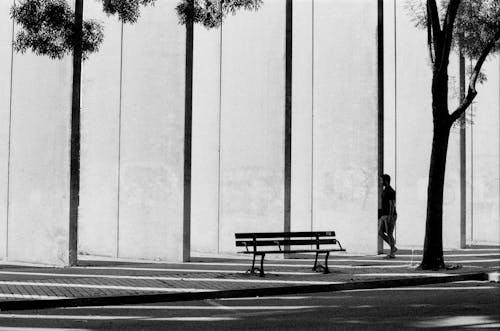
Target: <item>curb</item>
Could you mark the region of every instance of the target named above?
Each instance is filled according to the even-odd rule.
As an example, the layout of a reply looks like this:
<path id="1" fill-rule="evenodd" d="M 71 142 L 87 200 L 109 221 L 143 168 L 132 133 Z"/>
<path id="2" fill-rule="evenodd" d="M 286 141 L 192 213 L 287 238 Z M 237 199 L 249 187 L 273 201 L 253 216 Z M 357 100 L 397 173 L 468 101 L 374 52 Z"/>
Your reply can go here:
<path id="1" fill-rule="evenodd" d="M 70 307 L 98 306 L 132 304 L 140 304 L 161 302 L 188 301 L 210 299 L 230 298 L 253 297 L 283 295 L 323 292 L 348 291 L 349 290 L 368 289 L 387 288 L 409 286 L 414 286 L 471 280 L 480 281 L 484 281 L 489 279 L 489 274 L 481 272 L 482 273 L 460 274 L 451 274 L 448 276 L 406 278 L 402 279 L 391 279 L 344 283 L 321 284 L 315 285 L 304 285 L 230 290 L 199 292 L 147 294 L 120 296 L 90 297 L 44 300 L 40 299 L 34 300 L 21 300 L 0 302 L 0 311 L 55 308 Z"/>

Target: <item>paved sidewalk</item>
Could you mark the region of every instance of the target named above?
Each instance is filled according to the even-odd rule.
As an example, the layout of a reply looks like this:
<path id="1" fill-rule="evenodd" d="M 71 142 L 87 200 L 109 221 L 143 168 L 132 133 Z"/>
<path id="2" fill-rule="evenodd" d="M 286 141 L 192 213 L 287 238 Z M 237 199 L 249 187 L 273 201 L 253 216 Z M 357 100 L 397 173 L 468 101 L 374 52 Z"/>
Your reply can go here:
<path id="1" fill-rule="evenodd" d="M 252 261 L 245 258 L 218 258 L 198 257 L 187 263 L 160 263 L 121 261 L 106 261 L 82 257 L 78 267 L 63 268 L 39 267 L 2 263 L 0 267 L 0 310 L 31 309 L 57 307 L 125 304 L 234 297 L 275 295 L 403 286 L 470 280 L 487 280 L 489 274 L 500 272 L 500 249 L 468 249 L 445 252 L 445 262 L 459 268 L 434 272 L 415 270 L 421 258 L 421 251 L 399 251 L 396 259 L 386 260 L 381 256 L 354 256 L 343 253 L 334 254 L 329 258 L 330 275 L 312 272 L 313 257 L 305 256 L 295 259 L 265 259 L 266 274 L 263 278 L 245 273 Z"/>

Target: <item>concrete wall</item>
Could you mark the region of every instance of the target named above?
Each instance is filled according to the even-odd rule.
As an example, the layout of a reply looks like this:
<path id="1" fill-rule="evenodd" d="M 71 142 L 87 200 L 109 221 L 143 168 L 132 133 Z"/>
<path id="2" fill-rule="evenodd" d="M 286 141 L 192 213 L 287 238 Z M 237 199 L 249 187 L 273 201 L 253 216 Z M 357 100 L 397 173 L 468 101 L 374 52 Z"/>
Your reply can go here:
<path id="1" fill-rule="evenodd" d="M 181 260 L 183 255 L 183 228 L 185 28 L 179 25 L 174 9 L 176 0 L 169 0 L 144 9 L 137 25 L 123 27 L 116 19 L 103 16 L 99 3 L 86 3 L 85 16 L 99 18 L 105 25 L 105 40 L 99 52 L 83 65 L 82 112 L 81 196 L 78 247 L 81 254 L 144 259 Z M 193 253 L 234 253 L 234 232 L 251 231 L 279 231 L 284 228 L 285 108 L 285 0 L 267 1 L 258 12 L 241 12 L 225 21 L 222 29 L 195 28 L 191 237 Z M 292 148 L 291 226 L 293 230 L 334 230 L 350 253 L 376 253 L 377 240 L 377 2 L 367 0 L 297 1 L 293 3 Z M 15 54 L 11 89 L 11 22 L 7 17 L 10 4 L 2 3 L 0 12 L 0 105 L 0 257 L 10 260 L 56 264 L 67 264 L 68 224 L 71 59 L 56 61 L 27 54 Z M 398 195 L 397 241 L 399 247 L 421 247 L 423 242 L 427 180 L 431 140 L 430 77 L 425 33 L 414 28 L 401 2 L 396 9 L 396 21 L 390 15 L 394 1 L 385 1 L 386 26 L 386 91 L 386 171 L 393 176 Z M 499 196 L 499 58 L 486 64 L 489 80 L 479 91 L 474 125 L 468 128 L 468 185 L 468 242 L 498 244 Z M 451 134 L 445 194 L 444 247 L 458 247 L 460 235 L 459 218 L 458 129 Z M 450 90 L 457 91 L 457 58 L 453 57 L 450 68 Z M 457 103 L 457 94 L 450 93 L 450 104 Z"/>
<path id="2" fill-rule="evenodd" d="M 142 24 L 125 27 L 124 32 L 121 128 L 119 250 L 119 256 L 178 260 L 182 259 L 183 207 L 184 126 L 185 52 L 186 35 L 184 26 L 179 25 L 175 10 L 176 1 L 164 1 L 144 10 L 141 19 Z"/>
<path id="3" fill-rule="evenodd" d="M 229 17 L 223 27 L 222 46 L 222 82 L 220 180 L 221 184 L 220 201 L 220 251 L 225 252 L 234 252 L 234 232 L 283 230 L 284 190 L 284 138 L 285 48 L 285 0 L 266 2 L 258 12 L 240 12 L 237 17 Z"/>
<path id="4" fill-rule="evenodd" d="M 265 2 L 258 12 L 238 12 L 236 16 L 228 16 L 221 29 L 209 30 L 197 26 L 195 32 L 193 127 L 193 169 L 192 252 L 213 253 L 231 253 L 235 251 L 234 232 L 283 230 L 284 188 L 284 97 L 285 89 L 285 0 Z"/>
<path id="5" fill-rule="evenodd" d="M 313 58 L 314 51 L 313 34 L 315 30 L 313 20 L 314 14 L 313 10 L 314 6 L 312 1 L 294 1 L 293 6 L 293 27 L 292 34 L 293 38 L 292 61 L 292 146 L 291 214 L 291 230 L 296 231 L 308 231 L 313 230 L 313 211 L 312 207 L 313 195 L 313 187 L 312 183 L 313 175 L 313 70 L 314 63 Z"/>
<path id="6" fill-rule="evenodd" d="M 69 155 L 71 99 L 71 58 L 60 60 L 53 60 L 36 56 L 30 53 L 14 55 L 11 62 L 11 46 L 12 22 L 8 16 L 11 2 L 3 2 L 0 8 L 1 18 L 0 55 L 1 59 L 0 88 L 1 92 L 0 129 L 0 179 L 2 190 L 0 194 L 1 253 L 3 258 L 13 261 L 33 262 L 58 265 L 62 265 L 68 263 L 69 172 Z"/>
<path id="7" fill-rule="evenodd" d="M 467 239 L 468 244 L 500 245 L 500 119 L 500 62 L 498 54 L 485 63 L 483 72 L 487 74 L 488 80 L 483 84 L 477 86 L 478 93 L 471 111 L 469 108 L 469 116 L 472 120 L 467 128 L 468 154 L 468 162 L 467 166 L 468 178 L 467 192 L 468 190 Z"/>
<path id="8" fill-rule="evenodd" d="M 8 192 L 8 172 L 10 125 L 10 94 L 11 62 L 12 22 L 9 18 L 9 10 L 11 3 L 7 1 L 0 2 L 0 97 L 0 258 L 5 258 L 7 253 L 7 214 Z"/>
<path id="9" fill-rule="evenodd" d="M 84 16 L 100 19 L 105 25 L 105 40 L 98 54 L 94 54 L 83 64 L 82 95 L 82 137 L 80 210 L 78 247 L 81 254 L 87 254 L 152 259 L 181 260 L 184 248 L 182 237 L 183 229 L 184 130 L 185 28 L 179 24 L 175 11 L 176 1 L 171 0 L 142 11 L 141 24 L 126 26 L 122 34 L 121 23 L 103 14 L 100 3 L 87 3 Z M 29 54 L 16 54 L 10 62 L 12 23 L 8 17 L 10 3 L 1 6 L 1 73 L 0 180 L 3 188 L 0 194 L 0 256 L 8 260 L 63 265 L 68 263 L 70 121 L 71 107 L 71 56 L 59 61 Z M 12 89 L 10 85 L 11 62 L 13 66 Z"/>
<path id="10" fill-rule="evenodd" d="M 375 253 L 377 238 L 377 152 L 377 42 L 375 37 L 377 29 L 377 7 L 375 1 L 316 1 L 314 9 L 313 133 L 313 229 L 334 229 L 345 246 L 352 252 Z"/>
<path id="11" fill-rule="evenodd" d="M 181 260 L 183 248 L 183 210 L 184 112 L 185 48 L 185 27 L 178 24 L 175 10 L 176 0 L 159 2 L 153 7 L 145 7 L 137 24 L 124 26 L 122 35 L 121 24 L 114 18 L 106 18 L 98 4 L 87 4 L 87 15 L 105 20 L 106 38 L 99 54 L 92 57 L 84 66 L 84 82 L 82 130 L 82 162 L 81 215 L 79 227 L 79 253 L 134 258 L 172 260 Z"/>
<path id="12" fill-rule="evenodd" d="M 195 41 L 195 79 L 193 153 L 193 252 L 234 252 L 234 233 L 244 231 L 281 231 L 284 227 L 284 184 L 285 18 L 285 1 L 269 1 L 256 13 L 241 12 L 227 20 L 222 28 L 222 40 L 219 31 L 195 30 L 199 35 Z M 344 243 L 354 252 L 374 252 L 376 248 L 377 172 L 377 116 L 376 39 L 370 39 L 368 31 L 376 33 L 377 7 L 369 1 L 352 2 L 295 1 L 293 17 L 292 146 L 292 184 L 291 229 L 336 230 Z M 355 20 L 360 30 L 342 31 L 343 27 Z M 213 241 L 213 235 L 219 237 L 217 246 Z M 223 84 L 217 89 L 219 74 Z M 372 226 L 372 232 L 362 230 Z M 209 239 L 201 241 L 202 235 Z"/>
<path id="13" fill-rule="evenodd" d="M 193 94 L 192 167 L 192 190 L 191 235 L 192 251 L 198 253 L 219 253 L 219 233 L 220 229 L 219 222 L 220 174 L 220 143 L 221 87 L 220 77 L 221 73 L 221 29 L 208 29 L 195 24 L 194 39 Z"/>
<path id="14" fill-rule="evenodd" d="M 14 70 L 12 92 L 11 147 L 9 177 L 9 201 L 8 256 L 9 260 L 40 262 L 55 264 L 65 264 L 68 260 L 69 177 L 71 90 L 71 59 L 56 61 L 31 55 L 16 54 L 14 58 Z"/>
<path id="15" fill-rule="evenodd" d="M 105 38 L 98 54 L 93 55 L 83 63 L 82 73 L 81 162 L 81 186 L 78 234 L 78 249 L 80 254 L 87 254 L 111 256 L 117 256 L 118 206 L 120 136 L 121 76 L 121 55 L 122 37 L 121 30 L 122 24 L 114 17 L 108 18 L 102 11 L 102 6 L 94 2 L 85 2 L 84 13 L 86 18 L 93 18 L 98 19 L 104 24 L 105 32 Z"/>

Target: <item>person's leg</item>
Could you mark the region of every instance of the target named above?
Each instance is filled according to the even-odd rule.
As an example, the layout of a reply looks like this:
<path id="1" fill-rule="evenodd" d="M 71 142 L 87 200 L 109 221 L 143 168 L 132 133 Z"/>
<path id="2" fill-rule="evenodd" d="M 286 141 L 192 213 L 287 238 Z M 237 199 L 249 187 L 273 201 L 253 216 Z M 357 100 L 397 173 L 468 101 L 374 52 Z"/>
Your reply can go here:
<path id="1" fill-rule="evenodd" d="M 392 257 L 397 250 L 397 249 L 395 245 L 395 239 L 393 235 L 394 230 L 396 222 L 397 216 L 393 216 L 395 217 L 389 218 L 387 219 L 386 226 L 387 232 L 387 236 L 389 240 L 389 243 L 391 250 L 390 256 L 391 255 Z"/>
<path id="2" fill-rule="evenodd" d="M 388 236 L 386 235 L 387 231 L 387 216 L 382 216 L 379 218 L 379 222 L 378 233 L 381 238 L 390 245 L 390 240 Z"/>

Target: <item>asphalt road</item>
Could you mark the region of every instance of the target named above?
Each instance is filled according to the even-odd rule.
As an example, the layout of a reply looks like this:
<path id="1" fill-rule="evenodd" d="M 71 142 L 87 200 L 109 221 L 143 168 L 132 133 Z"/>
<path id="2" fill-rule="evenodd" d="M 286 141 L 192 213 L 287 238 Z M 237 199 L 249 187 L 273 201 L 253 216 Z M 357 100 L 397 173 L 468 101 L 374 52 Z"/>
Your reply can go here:
<path id="1" fill-rule="evenodd" d="M 500 284 L 484 282 L 461 282 L 417 287 L 321 293 L 275 297 L 212 300 L 131 306 L 67 308 L 32 311 L 16 311 L 0 313 L 0 330 L 46 329 L 123 330 L 233 330 L 237 329 L 260 330 L 325 330 L 348 329 L 376 330 L 433 329 L 448 330 L 484 328 L 500 330 Z"/>

